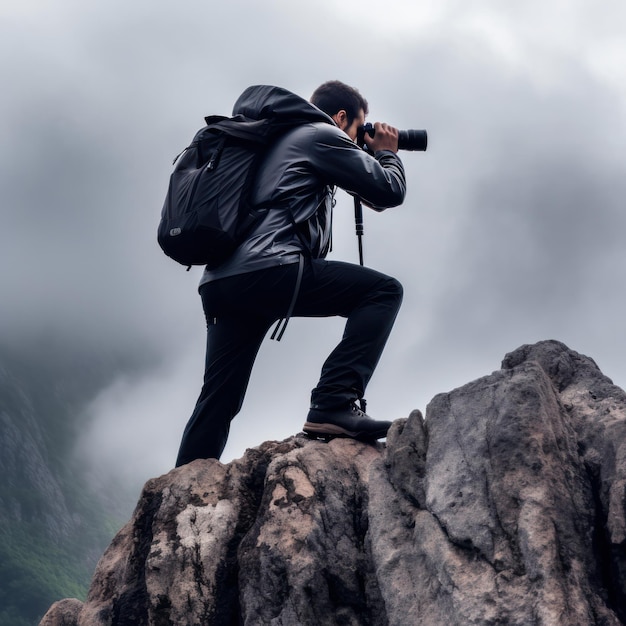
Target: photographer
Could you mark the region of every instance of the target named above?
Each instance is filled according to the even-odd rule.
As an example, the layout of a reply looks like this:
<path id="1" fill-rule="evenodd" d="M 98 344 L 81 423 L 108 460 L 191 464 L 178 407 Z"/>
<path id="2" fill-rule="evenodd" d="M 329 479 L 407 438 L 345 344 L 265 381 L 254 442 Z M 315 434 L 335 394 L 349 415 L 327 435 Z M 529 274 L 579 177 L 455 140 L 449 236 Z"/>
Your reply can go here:
<path id="1" fill-rule="evenodd" d="M 305 124 L 287 132 L 270 149 L 256 177 L 253 202 L 270 207 L 232 256 L 216 269 L 204 271 L 199 289 L 207 322 L 207 341 L 205 375 L 202 391 L 184 433 L 177 461 L 177 467 L 198 458 L 219 458 L 226 444 L 231 420 L 240 411 L 259 346 L 272 325 L 293 316 L 315 317 L 340 316 L 347 318 L 343 338 L 322 366 L 320 381 L 312 391 L 310 407 L 303 429 L 312 436 L 349 436 L 366 441 L 385 437 L 392 422 L 371 419 L 359 406 L 393 326 L 403 296 L 399 281 L 361 265 L 325 260 L 330 247 L 334 188 L 341 187 L 378 211 L 403 203 L 406 187 L 404 170 L 398 155 L 398 130 L 376 122 L 374 135 L 364 134 L 367 153 L 354 142 L 368 112 L 367 101 L 354 89 L 336 80 L 321 85 L 313 94 L 310 102 L 328 116 L 323 122 Z M 234 111 L 251 117 L 269 103 L 250 95 L 236 103 Z M 302 99 L 302 106 L 312 106 Z"/>

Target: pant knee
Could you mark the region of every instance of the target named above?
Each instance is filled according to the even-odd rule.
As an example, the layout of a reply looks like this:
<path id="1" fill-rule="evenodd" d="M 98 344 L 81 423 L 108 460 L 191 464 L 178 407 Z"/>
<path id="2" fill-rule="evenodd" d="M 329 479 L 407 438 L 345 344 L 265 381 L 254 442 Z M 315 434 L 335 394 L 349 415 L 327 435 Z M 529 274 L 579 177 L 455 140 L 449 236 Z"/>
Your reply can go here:
<path id="1" fill-rule="evenodd" d="M 400 307 L 403 297 L 403 287 L 401 283 L 396 279 L 390 276 L 386 281 L 384 286 L 381 290 L 387 300 L 391 303 L 395 304 L 396 308 Z"/>

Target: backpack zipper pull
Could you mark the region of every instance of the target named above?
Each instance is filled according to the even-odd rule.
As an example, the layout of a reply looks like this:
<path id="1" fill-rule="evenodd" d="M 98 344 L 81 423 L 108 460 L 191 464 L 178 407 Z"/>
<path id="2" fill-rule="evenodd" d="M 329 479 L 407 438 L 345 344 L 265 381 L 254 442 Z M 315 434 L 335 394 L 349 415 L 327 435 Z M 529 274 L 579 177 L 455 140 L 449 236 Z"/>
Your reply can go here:
<path id="1" fill-rule="evenodd" d="M 225 137 L 212 154 L 210 159 L 206 166 L 206 170 L 212 170 L 216 167 L 224 147 Z"/>
<path id="2" fill-rule="evenodd" d="M 193 143 L 182 150 L 173 160 L 172 164 L 175 165 L 179 158 L 188 150 L 196 146 L 198 142 L 193 142 Z"/>

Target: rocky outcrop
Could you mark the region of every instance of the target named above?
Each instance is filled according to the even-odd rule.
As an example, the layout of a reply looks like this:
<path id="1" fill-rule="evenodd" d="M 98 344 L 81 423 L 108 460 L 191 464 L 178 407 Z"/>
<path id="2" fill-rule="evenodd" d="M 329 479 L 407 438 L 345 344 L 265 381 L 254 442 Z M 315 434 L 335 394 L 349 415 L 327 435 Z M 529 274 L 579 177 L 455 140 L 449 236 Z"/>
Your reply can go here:
<path id="1" fill-rule="evenodd" d="M 282 442 L 268 442 L 227 465 L 202 459 L 147 482 L 131 521 L 116 536 L 99 563 L 86 603 L 66 599 L 52 606 L 40 626 L 262 624 L 273 625 L 366 624 L 385 625 L 614 625 L 626 623 L 626 394 L 601 373 L 593 361 L 554 341 L 522 347 L 506 356 L 500 370 L 455 390 L 436 396 L 427 408 L 425 421 L 418 410 L 394 423 L 386 444 L 369 445 L 340 438 L 327 443 L 296 436 Z"/>

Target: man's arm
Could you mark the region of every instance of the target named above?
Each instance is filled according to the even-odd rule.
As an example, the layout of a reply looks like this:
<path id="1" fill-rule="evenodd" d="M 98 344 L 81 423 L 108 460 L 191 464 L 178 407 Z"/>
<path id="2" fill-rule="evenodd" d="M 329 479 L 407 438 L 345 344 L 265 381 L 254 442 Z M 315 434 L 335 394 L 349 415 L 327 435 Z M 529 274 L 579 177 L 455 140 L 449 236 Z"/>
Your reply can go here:
<path id="1" fill-rule="evenodd" d="M 403 165 L 396 153 L 397 147 L 397 130 L 382 124 L 377 124 L 374 138 L 366 138 L 367 145 L 374 151 L 374 157 L 361 149 L 344 133 L 336 128 L 328 125 L 319 125 L 311 159 L 311 164 L 329 184 L 335 185 L 354 195 L 358 195 L 364 203 L 379 211 L 402 204 L 406 191 L 406 180 Z"/>

